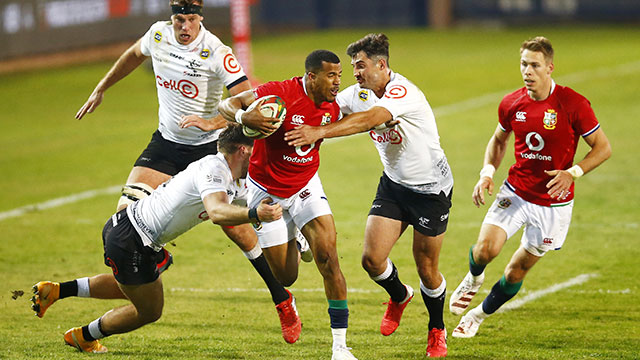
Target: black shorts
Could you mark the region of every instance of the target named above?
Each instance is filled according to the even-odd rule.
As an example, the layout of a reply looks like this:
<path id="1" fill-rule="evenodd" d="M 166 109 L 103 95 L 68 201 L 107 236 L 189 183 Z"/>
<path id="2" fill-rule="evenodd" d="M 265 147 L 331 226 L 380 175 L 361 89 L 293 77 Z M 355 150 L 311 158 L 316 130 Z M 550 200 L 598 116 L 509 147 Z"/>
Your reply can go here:
<path id="1" fill-rule="evenodd" d="M 390 180 L 387 175 L 383 173 L 379 183 L 376 195 L 369 213 L 369 215 L 375 215 L 402 221 L 410 224 L 419 232 L 428 236 L 436 236 L 445 232 L 447 227 L 451 202 L 452 191 L 447 195 L 443 192 L 436 194 L 422 194 L 405 187 Z"/>
<path id="2" fill-rule="evenodd" d="M 130 221 L 125 208 L 108 219 L 104 227 L 103 232 L 104 260 L 106 265 L 112 268 L 113 274 L 118 282 L 125 285 L 138 285 L 153 282 L 158 278 L 160 273 L 157 264 L 157 259 L 160 254 L 150 247 L 143 245 L 141 238 Z"/>
<path id="3" fill-rule="evenodd" d="M 175 175 L 186 168 L 189 164 L 208 155 L 217 153 L 217 141 L 195 146 L 176 143 L 163 138 L 159 130 L 156 130 L 152 136 L 149 144 L 136 161 L 133 166 L 140 166 L 150 168 L 171 176 Z"/>

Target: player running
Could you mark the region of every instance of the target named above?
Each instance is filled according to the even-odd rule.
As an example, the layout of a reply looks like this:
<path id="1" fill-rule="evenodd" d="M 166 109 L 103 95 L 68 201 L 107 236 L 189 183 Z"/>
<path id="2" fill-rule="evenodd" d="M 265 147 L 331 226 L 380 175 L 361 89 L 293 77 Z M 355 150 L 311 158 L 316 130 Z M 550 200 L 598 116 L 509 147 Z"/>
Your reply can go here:
<path id="1" fill-rule="evenodd" d="M 316 50 L 307 57 L 305 63 L 305 75 L 280 82 L 269 82 L 255 89 L 224 100 L 219 107 L 221 113 L 229 120 L 236 119 L 243 124 L 253 118 L 259 120 L 264 119 L 258 111 L 244 112 L 246 108 L 258 98 L 275 94 L 284 100 L 287 110 L 286 117 L 280 128 L 268 138 L 257 140 L 250 162 L 247 181 L 249 207 L 260 203 L 266 198 L 272 198 L 283 207 L 283 217 L 277 221 L 254 225 L 260 244 L 274 274 L 286 287 L 292 285 L 298 277 L 299 254 L 295 242 L 295 228 L 299 228 L 308 240 L 318 268 L 324 279 L 325 292 L 329 305 L 329 312 L 333 337 L 332 360 L 355 359 L 346 346 L 346 334 L 348 323 L 347 290 L 345 280 L 340 268 L 336 246 L 336 231 L 332 213 L 318 174 L 320 140 L 307 146 L 288 146 L 283 137 L 285 132 L 300 124 L 326 125 L 336 121 L 340 116 L 340 109 L 334 101 L 339 89 L 341 73 L 340 59 L 333 53 L 325 50 Z"/>
<path id="2" fill-rule="evenodd" d="M 389 42 L 385 34 L 370 34 L 348 46 L 347 53 L 351 58 L 355 77 L 358 83 L 340 92 L 337 101 L 343 113 L 351 113 L 338 122 L 325 126 L 315 127 L 302 125 L 284 135 L 289 145 L 298 146 L 315 143 L 323 138 L 342 136 L 368 131 L 379 153 L 384 169 L 366 224 L 362 265 L 372 279 L 386 290 L 391 297 L 380 327 L 381 334 L 390 336 L 398 327 L 403 311 L 414 296 L 413 289 L 399 280 L 398 270 L 388 257 L 394 245 L 409 225 L 413 225 L 413 253 L 420 279 L 420 291 L 429 314 L 427 356 L 442 357 L 447 355 L 446 333 L 443 317 L 446 281 L 438 269 L 439 254 L 448 222 L 453 185 L 453 178 L 445 155 L 440 145 L 436 122 L 429 104 L 421 90 L 401 75 L 392 71 L 389 66 Z"/>
<path id="3" fill-rule="evenodd" d="M 450 297 L 450 311 L 458 316 L 465 311 L 484 281 L 484 269 L 500 252 L 506 241 L 524 226 L 521 244 L 510 260 L 501 279 L 494 284 L 489 294 L 482 303 L 464 315 L 453 332 L 453 337 L 468 338 L 475 336 L 481 323 L 518 292 L 527 273 L 547 251 L 560 249 L 565 241 L 571 220 L 575 180 L 598 166 L 611 156 L 610 142 L 601 128 L 587 99 L 570 88 L 558 85 L 552 79 L 554 51 L 549 40 L 543 37 L 536 37 L 523 42 L 520 49 L 520 70 L 525 86 L 505 96 L 499 106 L 499 123 L 486 148 L 483 169 L 471 195 L 475 206 L 485 205 L 484 190 L 492 196 L 494 187 L 493 174 L 503 159 L 510 134 L 514 134 L 516 163 L 509 169 L 509 174 L 484 219 L 477 242 L 469 251 L 469 272 Z M 591 148 L 584 159 L 572 166 L 580 136 Z"/>
<path id="4" fill-rule="evenodd" d="M 64 335 L 65 343 L 84 352 L 101 353 L 108 351 L 98 340 L 107 336 L 129 332 L 161 318 L 164 299 L 162 281 L 155 261 L 156 253 L 162 251 L 164 245 L 196 225 L 209 219 L 214 223 L 224 225 L 236 225 L 246 223 L 267 223 L 281 218 L 282 210 L 279 204 L 269 204 L 271 199 L 265 199 L 254 207 L 248 208 L 230 204 L 237 193 L 243 190 L 238 180 L 246 176 L 249 159 L 253 146 L 253 140 L 244 137 L 240 126 L 230 126 L 219 137 L 219 154 L 207 156 L 189 165 L 186 169 L 164 184 L 147 197 L 114 214 L 106 223 L 103 232 L 104 256 L 105 264 L 111 267 L 119 288 L 131 304 L 111 310 L 85 326 L 70 329 Z M 50 286 L 43 291 L 42 282 L 37 284 L 36 303 L 42 313 L 56 300 L 68 296 L 69 286 L 59 285 Z M 81 291 L 85 292 L 106 291 L 88 282 Z M 298 328 L 300 323 L 296 316 Z"/>

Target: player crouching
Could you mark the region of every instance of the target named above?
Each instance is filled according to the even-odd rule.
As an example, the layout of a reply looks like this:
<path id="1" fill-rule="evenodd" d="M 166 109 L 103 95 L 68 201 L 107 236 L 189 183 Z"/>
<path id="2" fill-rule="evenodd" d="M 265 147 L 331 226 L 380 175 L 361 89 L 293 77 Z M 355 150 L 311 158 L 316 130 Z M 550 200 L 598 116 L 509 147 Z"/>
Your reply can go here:
<path id="1" fill-rule="evenodd" d="M 254 208 L 239 207 L 230 203 L 240 190 L 238 179 L 246 177 L 249 160 L 254 141 L 243 136 L 241 126 L 232 124 L 219 136 L 219 154 L 207 156 L 191 164 L 183 171 L 151 193 L 151 195 L 132 204 L 109 218 L 103 230 L 103 239 L 105 264 L 111 267 L 116 283 L 106 281 L 101 285 L 102 277 L 84 278 L 68 283 L 41 282 L 35 285 L 34 309 L 40 318 L 57 299 L 73 295 L 113 299 L 118 298 L 127 299 L 132 303 L 112 310 L 85 326 L 70 329 L 64 335 L 65 343 L 83 352 L 102 353 L 108 351 L 98 340 L 110 335 L 129 332 L 158 320 L 161 316 L 164 302 L 163 287 L 157 258 L 165 254 L 162 247 L 168 242 L 200 223 L 208 219 L 219 225 L 236 225 L 247 223 L 269 222 L 281 218 L 282 210 L 279 204 L 270 205 L 271 199 L 266 199 Z M 300 334 L 300 321 L 294 306 L 289 306 L 292 325 Z M 294 303 L 293 297 L 289 294 L 289 302 Z"/>

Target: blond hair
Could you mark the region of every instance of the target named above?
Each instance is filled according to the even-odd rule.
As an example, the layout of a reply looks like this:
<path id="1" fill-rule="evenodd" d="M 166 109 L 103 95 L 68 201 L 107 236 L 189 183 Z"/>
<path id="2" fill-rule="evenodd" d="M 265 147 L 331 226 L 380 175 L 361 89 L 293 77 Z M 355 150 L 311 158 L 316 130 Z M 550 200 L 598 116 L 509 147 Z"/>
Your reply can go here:
<path id="1" fill-rule="evenodd" d="M 542 36 L 536 36 L 538 37 L 531 38 L 523 42 L 520 48 L 520 54 L 525 50 L 540 52 L 544 55 L 546 61 L 549 63 L 553 62 L 554 52 L 553 48 L 550 41 L 546 38 Z"/>

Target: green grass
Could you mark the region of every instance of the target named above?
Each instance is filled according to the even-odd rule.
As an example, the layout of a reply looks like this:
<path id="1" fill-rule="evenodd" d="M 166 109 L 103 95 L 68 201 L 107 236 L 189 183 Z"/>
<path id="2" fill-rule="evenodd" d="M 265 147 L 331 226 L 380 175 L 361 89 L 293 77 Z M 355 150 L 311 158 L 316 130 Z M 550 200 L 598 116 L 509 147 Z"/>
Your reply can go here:
<path id="1" fill-rule="evenodd" d="M 571 230 L 563 250 L 546 255 L 528 276 L 518 298 L 585 273 L 598 273 L 598 277 L 489 318 L 474 339 L 448 339 L 450 359 L 634 359 L 640 348 L 639 244 L 640 171 L 637 166 L 640 65 L 640 31 L 636 28 L 542 28 L 501 30 L 465 29 L 442 31 L 384 29 L 391 39 L 391 67 L 421 87 L 435 110 L 443 148 L 447 154 L 456 180 L 451 220 L 439 262 L 451 292 L 467 271 L 467 253 L 487 208 L 475 209 L 470 200 L 487 140 L 494 129 L 499 96 L 471 109 L 456 107 L 444 114 L 443 107 L 487 94 L 502 93 L 521 86 L 518 69 L 518 46 L 522 40 L 540 33 L 550 38 L 556 48 L 555 79 L 588 97 L 614 149 L 611 160 L 579 180 Z M 111 63 L 101 63 L 0 76 L 0 101 L 3 150 L 0 157 L 0 212 L 84 191 L 121 184 L 157 126 L 157 104 L 153 77 L 142 67 L 108 91 L 100 109 L 79 122 L 72 118 Z M 171 249 L 176 263 L 164 276 L 166 310 L 159 321 L 129 334 L 113 336 L 102 342 L 111 349 L 108 359 L 197 359 L 325 359 L 330 356 L 331 334 L 321 279 L 314 265 L 302 264 L 299 279 L 293 287 L 303 323 L 302 337 L 294 346 L 283 342 L 276 313 L 262 282 L 241 253 L 216 226 L 204 224 L 182 236 Z M 62 333 L 70 327 L 83 325 L 123 302 L 71 298 L 54 305 L 43 320 L 34 317 L 29 307 L 30 285 L 42 279 L 65 280 L 109 271 L 102 263 L 101 229 L 117 202 L 115 195 L 103 195 L 84 201 L 0 221 L 0 359 L 64 359 L 85 357 L 62 344 Z M 379 335 L 378 328 L 387 295 L 369 279 L 360 264 L 364 224 L 381 169 L 377 153 L 367 137 L 362 135 L 323 144 L 321 176 L 335 215 L 342 268 L 351 291 L 349 295 L 350 319 L 348 342 L 359 359 L 423 359 L 426 343 L 427 313 L 419 297 L 407 308 L 401 327 L 390 338 Z M 315 48 L 331 49 L 340 55 L 344 65 L 343 87 L 353 83 L 349 61 L 344 52 L 346 45 L 369 31 L 345 30 L 254 38 L 254 70 L 260 80 L 279 80 L 302 74 L 304 57 Z M 419 282 L 411 254 L 410 238 L 404 235 L 391 254 L 403 280 L 416 288 Z M 517 233 L 487 270 L 486 290 L 498 279 L 520 239 Z M 502 180 L 513 158 L 509 153 L 495 177 Z M 446 313 L 444 322 L 451 331 L 459 319 Z M 12 300 L 13 290 L 24 290 L 24 296 Z M 578 158 L 588 150 L 581 144 Z"/>

